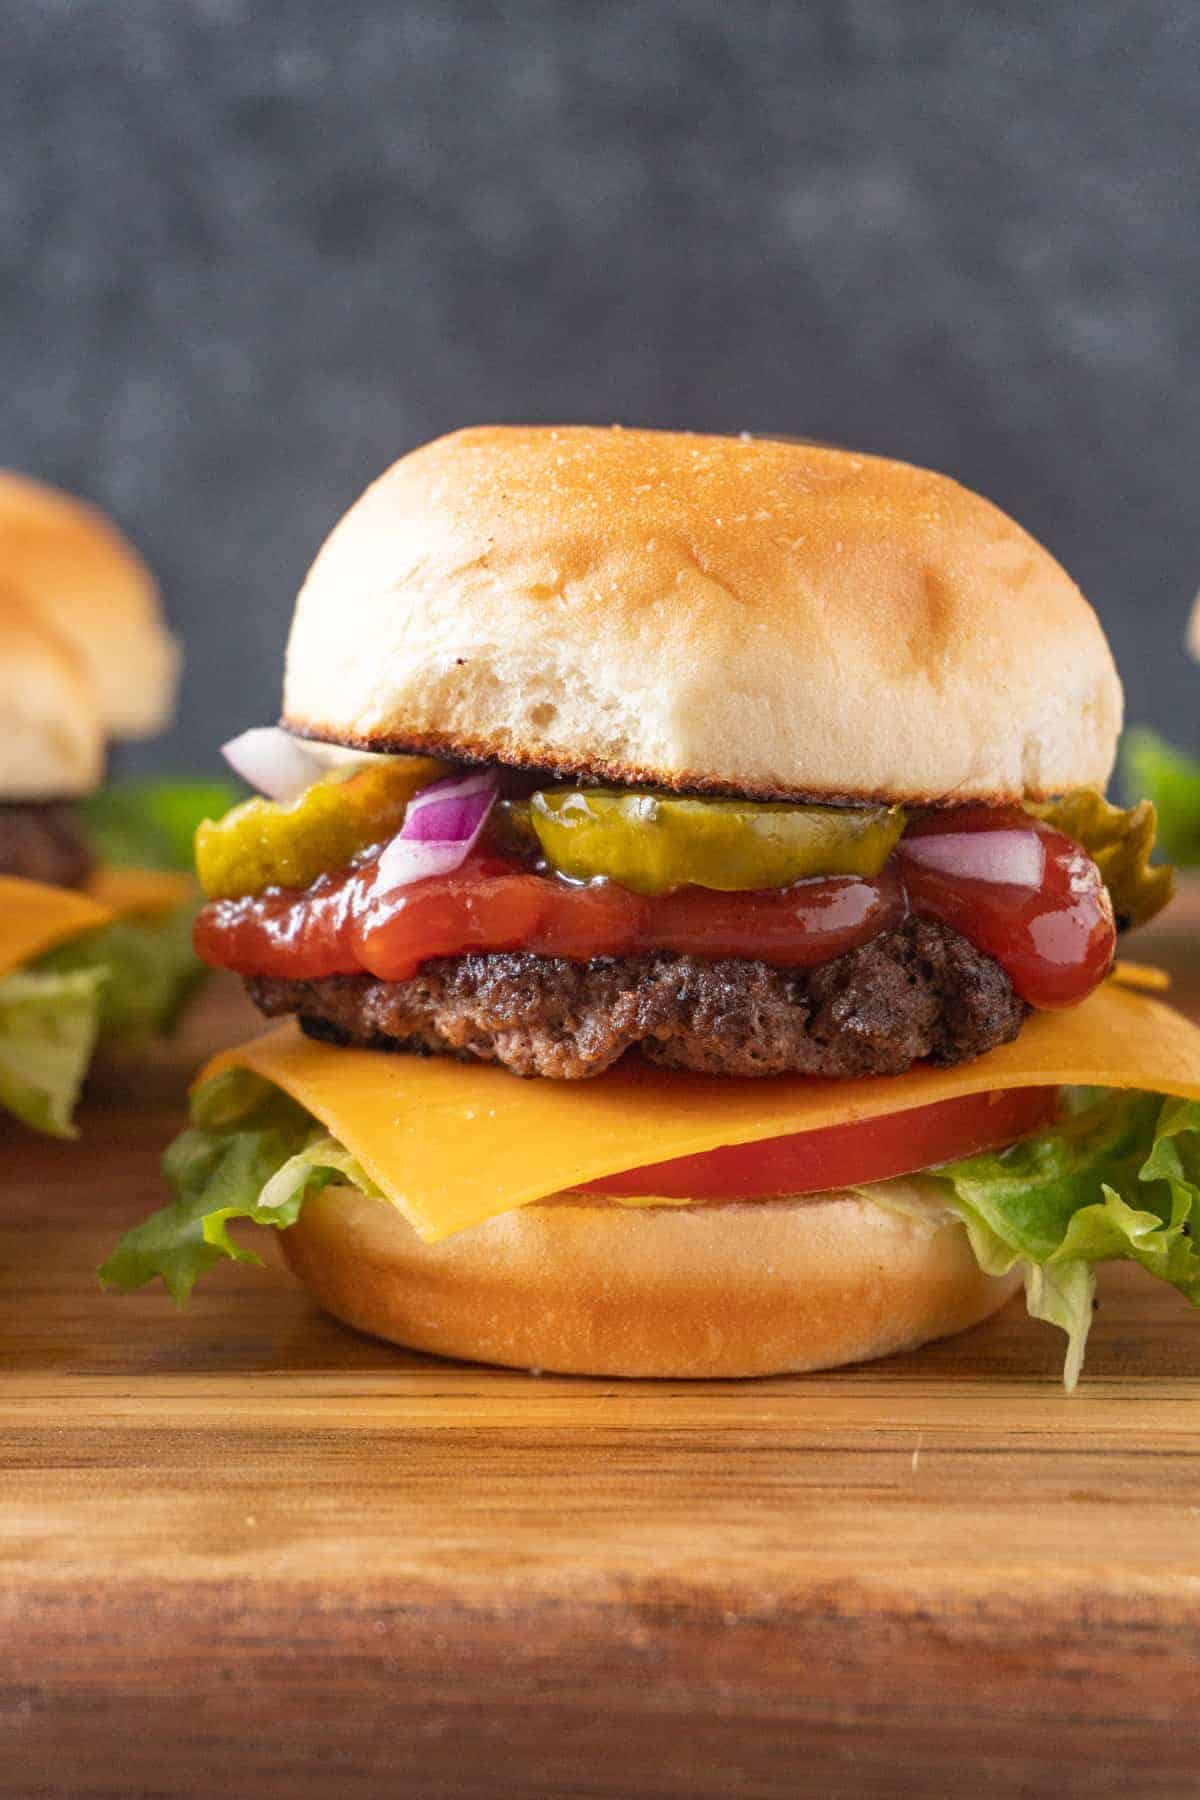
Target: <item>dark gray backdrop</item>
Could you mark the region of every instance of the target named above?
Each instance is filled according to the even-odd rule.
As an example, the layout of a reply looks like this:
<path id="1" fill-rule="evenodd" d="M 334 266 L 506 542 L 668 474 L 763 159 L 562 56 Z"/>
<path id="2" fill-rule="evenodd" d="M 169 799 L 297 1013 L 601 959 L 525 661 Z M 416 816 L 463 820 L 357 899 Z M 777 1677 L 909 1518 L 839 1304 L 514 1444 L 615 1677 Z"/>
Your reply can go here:
<path id="1" fill-rule="evenodd" d="M 189 654 L 179 726 L 143 760 L 202 764 L 222 735 L 274 713 L 284 631 L 296 585 L 325 531 L 365 482 L 405 448 L 457 424 L 484 419 L 620 421 L 820 435 L 934 464 L 981 488 L 1050 544 L 1094 599 L 1117 645 L 1132 712 L 1194 742 L 1200 674 L 1181 657 L 1181 629 L 1200 576 L 1200 432 L 1195 377 L 1200 241 L 1197 231 L 1200 9 L 1193 0 L 845 0 L 838 4 L 596 3 L 340 0 L 0 0 L 0 458 L 92 495 L 119 516 L 156 565 Z"/>

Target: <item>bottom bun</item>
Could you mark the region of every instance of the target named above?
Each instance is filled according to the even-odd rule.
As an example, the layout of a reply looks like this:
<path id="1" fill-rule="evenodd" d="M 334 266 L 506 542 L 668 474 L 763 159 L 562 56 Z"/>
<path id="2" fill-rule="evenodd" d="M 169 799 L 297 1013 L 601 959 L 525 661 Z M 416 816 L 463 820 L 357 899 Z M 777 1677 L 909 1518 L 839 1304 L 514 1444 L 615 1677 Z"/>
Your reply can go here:
<path id="1" fill-rule="evenodd" d="M 555 1372 L 632 1377 L 741 1377 L 816 1370 L 883 1356 L 967 1329 L 996 1311 L 1020 1285 L 1017 1271 L 997 1280 L 980 1272 L 961 1225 L 930 1230 L 852 1195 L 709 1206 L 636 1208 L 565 1198 L 512 1211 L 434 1245 L 424 1244 L 392 1206 L 337 1184 L 306 1201 L 297 1224 L 279 1236 L 290 1265 L 326 1310 L 355 1328 L 416 1349 L 454 1358 Z"/>

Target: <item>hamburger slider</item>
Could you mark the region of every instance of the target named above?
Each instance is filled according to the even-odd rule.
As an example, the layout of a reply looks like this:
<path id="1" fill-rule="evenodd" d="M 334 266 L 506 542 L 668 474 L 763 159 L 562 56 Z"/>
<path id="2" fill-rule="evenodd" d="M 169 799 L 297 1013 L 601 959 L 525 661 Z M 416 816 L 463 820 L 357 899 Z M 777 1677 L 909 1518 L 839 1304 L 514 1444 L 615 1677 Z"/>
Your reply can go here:
<path id="1" fill-rule="evenodd" d="M 1103 800 L 1121 722 L 1121 687 L 1096 616 L 1055 560 L 998 510 L 939 474 L 807 444 L 588 428 L 478 428 L 437 441 L 396 462 L 333 530 L 301 590 L 289 643 L 281 726 L 246 732 L 226 753 L 261 795 L 199 828 L 196 866 L 208 897 L 194 939 L 204 960 L 238 973 L 275 1028 L 213 1061 L 193 1093 L 191 1124 L 166 1156 L 174 1200 L 122 1240 L 101 1275 L 123 1289 L 160 1276 L 178 1299 L 214 1261 L 253 1254 L 228 1232 L 231 1218 L 268 1225 L 322 1306 L 359 1328 L 425 1351 L 530 1368 L 627 1376 L 740 1376 L 826 1367 L 910 1348 L 983 1320 L 1024 1281 L 1031 1311 L 1068 1332 L 1067 1383 L 1080 1368 L 1098 1262 L 1127 1257 L 1197 1300 L 1200 1270 L 1188 1223 L 1200 1195 L 1200 1032 L 1142 991 L 1157 975 L 1115 962 L 1117 937 L 1166 903 L 1171 871 L 1151 865 L 1153 808 L 1122 812 Z"/>
<path id="2" fill-rule="evenodd" d="M 108 522 L 82 503 L 16 474 L 0 471 L 0 706 L 6 726 L 0 738 L 0 1107 L 37 1129 L 65 1136 L 96 1038 L 124 1040 L 158 1028 L 193 978 L 187 914 L 180 908 L 193 889 L 185 875 L 105 866 L 86 815 L 101 783 L 109 739 L 148 736 L 167 720 L 173 699 L 178 654 L 164 627 L 155 586 L 140 558 Z"/>

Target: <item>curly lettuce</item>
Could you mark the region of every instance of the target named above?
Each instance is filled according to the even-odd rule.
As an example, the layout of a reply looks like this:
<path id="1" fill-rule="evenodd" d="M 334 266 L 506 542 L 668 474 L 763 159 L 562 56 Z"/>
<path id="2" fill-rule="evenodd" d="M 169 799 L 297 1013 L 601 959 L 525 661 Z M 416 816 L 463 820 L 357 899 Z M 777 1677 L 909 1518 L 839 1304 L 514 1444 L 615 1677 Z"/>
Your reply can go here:
<path id="1" fill-rule="evenodd" d="M 101 966 L 107 973 L 101 993 L 100 1039 L 140 1044 L 171 1029 L 188 998 L 207 973 L 194 954 L 191 941 L 196 905 L 184 905 L 164 915 L 122 920 L 61 947 L 42 959 L 38 967 L 64 973 Z M 204 818 L 224 812 L 243 796 L 239 785 L 222 778 L 168 776 L 125 779 L 110 783 L 81 803 L 87 832 L 98 858 L 108 866 L 192 872 L 195 829 Z"/>
<path id="2" fill-rule="evenodd" d="M 188 998 L 207 973 L 194 954 L 191 938 L 196 906 L 188 904 L 162 915 L 123 919 L 57 948 L 41 959 L 37 968 L 62 973 L 101 968 L 107 976 L 101 989 L 100 1039 L 139 1045 L 171 1029 Z M 220 777 L 133 777 L 112 782 L 79 803 L 89 839 L 99 861 L 114 868 L 130 867 L 192 873 L 195 829 L 208 815 L 225 811 L 242 797 L 239 785 Z"/>
<path id="3" fill-rule="evenodd" d="M 229 1223 L 239 1219 L 281 1230 L 294 1224 L 305 1199 L 333 1180 L 347 1181 L 376 1198 L 381 1196 L 354 1158 L 301 1107 L 272 1084 L 246 1070 L 234 1068 L 206 1081 L 193 1095 L 190 1126 L 168 1147 L 163 1170 L 175 1198 L 125 1235 L 100 1270 L 101 1284 L 129 1292 L 159 1277 L 178 1303 L 185 1302 L 200 1275 L 221 1259 L 258 1262 L 260 1258 L 229 1235 Z"/>
<path id="4" fill-rule="evenodd" d="M 141 1045 L 170 1029 L 185 1001 L 204 973 L 191 947 L 192 906 L 156 918 L 116 921 L 54 948 L 33 963 L 0 979 L 0 1105 L 32 1128 L 56 1136 L 74 1136 L 71 1119 L 96 1044 Z"/>
<path id="5" fill-rule="evenodd" d="M 188 904 L 161 915 L 121 919 L 58 946 L 30 964 L 0 979 L 0 1105 L 36 1130 L 59 1136 L 74 1135 L 71 1118 L 96 1042 L 140 1045 L 168 1030 L 205 971 L 194 955 L 190 939 L 196 906 Z M 190 871 L 194 827 L 208 812 L 224 810 L 239 797 L 239 789 L 228 781 L 182 778 L 120 780 L 79 803 L 85 826 L 98 860 L 113 866 Z"/>
<path id="6" fill-rule="evenodd" d="M 96 968 L 65 973 L 18 971 L 0 978 L 0 1104 L 33 1129 L 57 1137 L 75 1136 L 71 1119 L 99 1030 L 103 972 Z"/>
<path id="7" fill-rule="evenodd" d="M 1191 1233 L 1200 1222 L 1200 1104 L 1141 1092 L 1105 1091 L 1087 1096 L 1084 1108 L 1009 1149 L 942 1166 L 923 1175 L 878 1183 L 859 1191 L 877 1203 L 936 1224 L 956 1217 L 966 1228 L 976 1259 L 986 1272 L 999 1276 L 1020 1265 L 1031 1315 L 1059 1326 L 1068 1337 L 1063 1383 L 1073 1389 L 1081 1370 L 1093 1309 L 1096 1264 L 1111 1261 L 1132 1261 L 1200 1306 L 1200 1253 Z"/>
<path id="8" fill-rule="evenodd" d="M 197 826 L 206 818 L 220 816 L 243 797 L 245 791 L 232 781 L 218 778 L 172 776 L 124 779 L 108 783 L 103 789 L 79 802 L 88 837 L 99 860 L 114 867 L 136 867 L 191 872 L 194 866 L 193 842 Z"/>
<path id="9" fill-rule="evenodd" d="M 189 905 L 148 918 L 119 920 L 63 944 L 43 955 L 32 968 L 35 973 L 62 977 L 78 974 L 100 974 L 104 979 L 98 991 L 98 1030 L 101 1041 L 140 1044 L 170 1030 L 187 998 L 205 974 L 192 949 L 191 934 L 195 908 Z"/>
<path id="10" fill-rule="evenodd" d="M 931 1230 L 961 1222 L 980 1266 L 994 1276 L 1021 1267 L 1030 1314 L 1058 1326 L 1067 1336 L 1064 1384 L 1072 1389 L 1079 1376 L 1092 1315 L 1097 1263 L 1129 1260 L 1200 1306 L 1200 1251 L 1191 1233 L 1200 1222 L 1200 1104 L 1137 1091 L 1080 1090 L 1059 1122 L 1009 1148 L 855 1190 L 866 1198 Z M 100 1271 L 103 1284 L 129 1291 L 160 1277 L 178 1302 L 186 1299 L 200 1275 L 222 1259 L 259 1260 L 228 1233 L 231 1221 L 243 1220 L 281 1230 L 294 1224 L 307 1197 L 336 1180 L 386 1202 L 352 1154 L 291 1098 L 257 1075 L 234 1068 L 201 1085 L 193 1095 L 190 1125 L 169 1148 L 163 1168 L 175 1198 L 124 1237 Z"/>

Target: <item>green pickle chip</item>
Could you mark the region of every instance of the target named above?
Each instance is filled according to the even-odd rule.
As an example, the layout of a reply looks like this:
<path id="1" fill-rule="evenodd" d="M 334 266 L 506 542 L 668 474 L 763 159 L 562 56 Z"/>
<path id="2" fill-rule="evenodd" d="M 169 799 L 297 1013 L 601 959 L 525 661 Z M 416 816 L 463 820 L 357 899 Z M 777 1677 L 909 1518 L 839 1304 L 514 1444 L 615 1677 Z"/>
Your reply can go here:
<path id="1" fill-rule="evenodd" d="M 255 895 L 272 886 L 304 889 L 324 872 L 342 867 L 361 851 L 393 835 L 400 828 L 409 801 L 417 791 L 449 772 L 446 764 L 427 757 L 398 757 L 320 780 L 288 805 L 256 797 L 243 802 L 217 821 L 205 820 L 197 829 L 195 843 L 197 873 L 204 891 L 211 899 Z"/>
<path id="2" fill-rule="evenodd" d="M 906 817 L 900 808 L 847 809 L 674 796 L 603 789 L 549 789 L 532 794 L 527 818 L 547 861 L 561 874 L 583 881 L 603 876 L 639 894 L 656 895 L 687 884 L 728 892 L 782 887 L 806 877 L 848 874 L 872 877 L 880 872 L 903 832 Z"/>

